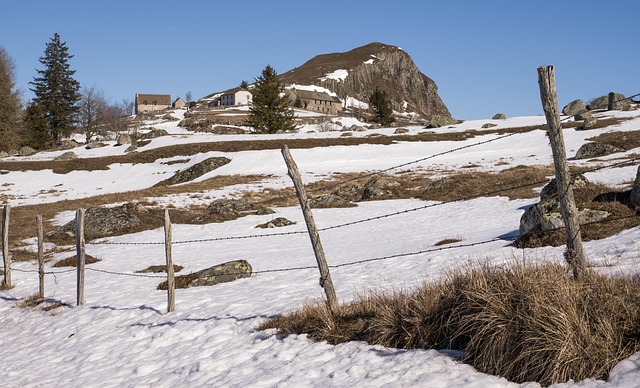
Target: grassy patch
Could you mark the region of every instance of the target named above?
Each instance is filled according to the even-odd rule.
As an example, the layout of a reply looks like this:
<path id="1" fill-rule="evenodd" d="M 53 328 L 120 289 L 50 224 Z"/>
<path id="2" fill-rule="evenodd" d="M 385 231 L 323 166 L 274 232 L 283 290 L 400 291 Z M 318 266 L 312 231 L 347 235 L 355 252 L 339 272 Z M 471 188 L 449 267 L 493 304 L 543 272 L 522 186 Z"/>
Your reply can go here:
<path id="1" fill-rule="evenodd" d="M 458 238 L 446 238 L 435 243 L 434 246 L 440 246 L 447 245 L 463 241 L 462 239 Z"/>
<path id="2" fill-rule="evenodd" d="M 136 273 L 166 273 L 167 266 L 165 265 L 152 265 L 147 268 L 142 270 L 136 271 Z M 173 268 L 176 273 L 182 271 L 183 267 L 179 265 L 173 264 Z"/>
<path id="3" fill-rule="evenodd" d="M 61 267 L 76 267 L 77 265 L 77 258 L 76 256 L 72 256 L 65 259 L 63 259 L 57 262 L 52 266 L 57 268 Z M 100 260 L 90 255 L 86 254 L 85 255 L 85 264 L 90 264 L 98 262 Z"/>
<path id="4" fill-rule="evenodd" d="M 300 310 L 264 323 L 258 329 L 277 328 L 283 334 L 308 333 L 311 339 L 335 344 L 347 341 L 362 341 L 383 346 L 407 349 L 419 348 L 460 350 L 465 354 L 465 361 L 484 373 L 499 375 L 518 383 L 536 381 L 545 386 L 555 383 L 590 378 L 606 379 L 608 372 L 621 360 L 640 350 L 640 301 L 637 297 L 640 285 L 625 278 L 612 278 L 590 273 L 579 281 L 573 280 L 566 268 L 556 265 L 533 266 L 514 265 L 506 268 L 479 266 L 451 273 L 445 279 L 425 285 L 412 293 L 387 293 L 365 295 L 352 303 L 341 305 L 335 315 L 329 313 L 324 303 L 310 304 Z"/>
<path id="5" fill-rule="evenodd" d="M 586 139 L 586 140 L 611 145 L 626 151 L 639 147 L 640 147 L 640 130 L 636 130 L 638 131 L 610 132 L 601 134 L 597 136 Z"/>

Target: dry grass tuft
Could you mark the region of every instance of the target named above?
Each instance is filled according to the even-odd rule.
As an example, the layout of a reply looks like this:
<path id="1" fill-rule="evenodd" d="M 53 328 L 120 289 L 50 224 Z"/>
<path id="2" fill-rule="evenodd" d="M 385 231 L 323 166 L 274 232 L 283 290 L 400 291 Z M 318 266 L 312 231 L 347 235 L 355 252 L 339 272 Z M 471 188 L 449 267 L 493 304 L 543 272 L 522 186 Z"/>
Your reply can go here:
<path id="1" fill-rule="evenodd" d="M 462 239 L 458 238 L 447 238 L 445 239 L 444 239 L 435 243 L 434 246 L 441 246 L 455 243 L 463 241 Z"/>
<path id="2" fill-rule="evenodd" d="M 166 273 L 167 266 L 165 265 L 152 265 L 147 268 L 142 270 L 136 271 L 136 273 Z M 180 272 L 184 267 L 174 264 L 173 265 L 174 272 Z"/>
<path id="3" fill-rule="evenodd" d="M 76 256 L 72 256 L 65 259 L 63 259 L 57 262 L 52 266 L 57 268 L 61 267 L 76 267 L 77 265 L 77 258 Z M 85 255 L 85 264 L 90 264 L 98 262 L 100 260 L 90 255 L 86 254 Z"/>
<path id="4" fill-rule="evenodd" d="M 330 314 L 324 303 L 311 304 L 296 312 L 264 323 L 258 329 L 277 328 L 284 334 L 307 333 L 313 339 L 334 344 L 356 340 L 384 346 L 408 349 L 415 348 L 454 349 L 464 352 L 466 362 L 482 372 L 502 376 L 514 382 L 536 381 L 543 385 L 589 378 L 605 379 L 611 368 L 621 360 L 640 350 L 640 301 L 637 297 L 640 285 L 625 278 L 613 278 L 590 273 L 578 282 L 572 278 L 565 267 L 557 265 L 532 266 L 516 265 L 500 268 L 484 265 L 450 273 L 445 280 L 427 284 L 413 293 L 369 294 L 354 302 L 340 306 L 335 315 Z"/>

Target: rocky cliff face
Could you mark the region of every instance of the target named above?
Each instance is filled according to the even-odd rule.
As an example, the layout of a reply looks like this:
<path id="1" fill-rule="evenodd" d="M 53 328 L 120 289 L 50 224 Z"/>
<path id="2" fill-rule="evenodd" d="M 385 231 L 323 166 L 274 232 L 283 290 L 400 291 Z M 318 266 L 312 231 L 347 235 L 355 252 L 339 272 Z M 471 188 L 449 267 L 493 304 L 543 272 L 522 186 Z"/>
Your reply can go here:
<path id="1" fill-rule="evenodd" d="M 439 96 L 437 87 L 434 81 L 419 71 L 409 54 L 397 47 L 378 43 L 373 43 L 347 52 L 319 55 L 299 67 L 280 75 L 282 82 L 286 84 L 313 85 L 321 86 L 335 92 L 343 101 L 349 96 L 363 102 L 368 102 L 370 94 L 377 87 L 389 95 L 394 111 L 403 112 L 415 112 L 424 117 L 435 115 L 451 116 L 449 111 Z"/>

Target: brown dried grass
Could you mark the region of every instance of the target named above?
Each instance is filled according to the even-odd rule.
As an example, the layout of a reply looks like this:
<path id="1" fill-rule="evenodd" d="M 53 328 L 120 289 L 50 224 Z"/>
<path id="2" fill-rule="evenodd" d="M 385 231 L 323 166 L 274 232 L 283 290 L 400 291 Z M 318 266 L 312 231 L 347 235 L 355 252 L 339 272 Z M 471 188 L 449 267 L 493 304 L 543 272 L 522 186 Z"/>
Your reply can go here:
<path id="1" fill-rule="evenodd" d="M 465 356 L 464 360 L 482 372 L 502 376 L 514 382 L 536 381 L 543 385 L 589 378 L 605 379 L 611 368 L 621 360 L 640 350 L 640 301 L 637 297 L 640 285 L 625 278 L 611 278 L 590 272 L 582 280 L 573 280 L 566 268 L 558 265 L 515 265 L 499 268 L 483 265 L 452 272 L 443 280 L 426 284 L 415 292 L 370 293 L 349 304 L 342 304 L 332 316 L 324 303 L 309 304 L 297 311 L 263 323 L 258 329 L 276 328 L 283 334 L 307 333 L 312 339 L 336 344 L 347 341 L 365 341 L 372 344 L 405 349 L 422 348 L 460 350 Z"/>

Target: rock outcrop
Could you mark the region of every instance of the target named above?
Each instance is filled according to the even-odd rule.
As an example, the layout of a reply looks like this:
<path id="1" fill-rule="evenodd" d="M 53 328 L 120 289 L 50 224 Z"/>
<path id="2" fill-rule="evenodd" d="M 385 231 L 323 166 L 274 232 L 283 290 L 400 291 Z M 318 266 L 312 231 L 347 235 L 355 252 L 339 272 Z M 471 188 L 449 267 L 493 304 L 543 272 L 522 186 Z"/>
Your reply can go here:
<path id="1" fill-rule="evenodd" d="M 184 170 L 179 171 L 172 177 L 168 180 L 170 184 L 176 184 L 188 182 L 229 163 L 231 160 L 227 158 L 223 157 L 211 157 L 188 168 Z"/>
<path id="2" fill-rule="evenodd" d="M 280 75 L 281 81 L 287 85 L 315 85 L 323 87 L 337 94 L 340 99 L 351 97 L 363 102 L 367 102 L 371 93 L 377 88 L 387 93 L 393 109 L 399 112 L 415 112 L 424 117 L 430 117 L 434 115 L 451 116 L 447 108 L 439 96 L 436 83 L 419 70 L 408 53 L 397 47 L 380 43 L 372 43 L 347 52 L 318 55 L 301 66 Z M 340 70 L 344 76 L 332 76 Z"/>
<path id="3" fill-rule="evenodd" d="M 129 203 L 119 207 L 105 208 L 92 208 L 85 210 L 84 227 L 85 235 L 88 240 L 114 235 L 133 227 L 140 225 L 143 221 L 139 218 L 149 211 L 143 205 L 136 203 Z M 60 228 L 61 232 L 71 235 L 75 235 L 75 221 L 71 221 Z"/>
<path id="4" fill-rule="evenodd" d="M 210 286 L 222 283 L 230 282 L 238 279 L 251 277 L 252 271 L 251 265 L 245 260 L 236 260 L 213 266 L 203 270 L 185 275 L 175 276 L 175 288 L 188 288 L 202 286 Z M 165 281 L 158 285 L 158 290 L 167 290 L 167 282 Z"/>

